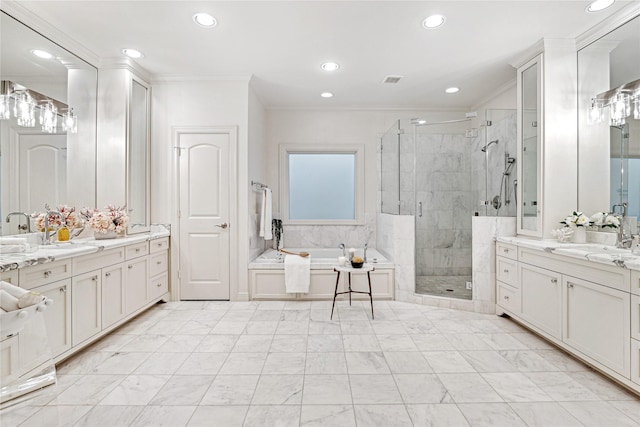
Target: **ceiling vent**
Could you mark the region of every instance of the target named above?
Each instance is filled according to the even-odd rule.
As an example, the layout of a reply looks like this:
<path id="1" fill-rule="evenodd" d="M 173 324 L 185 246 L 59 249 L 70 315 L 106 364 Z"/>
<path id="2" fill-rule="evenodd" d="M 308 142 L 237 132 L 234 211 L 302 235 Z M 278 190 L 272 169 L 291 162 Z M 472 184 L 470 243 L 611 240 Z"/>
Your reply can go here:
<path id="1" fill-rule="evenodd" d="M 404 76 L 394 75 L 388 75 L 383 79 L 383 83 L 387 83 L 392 84 L 398 83 L 403 77 Z"/>

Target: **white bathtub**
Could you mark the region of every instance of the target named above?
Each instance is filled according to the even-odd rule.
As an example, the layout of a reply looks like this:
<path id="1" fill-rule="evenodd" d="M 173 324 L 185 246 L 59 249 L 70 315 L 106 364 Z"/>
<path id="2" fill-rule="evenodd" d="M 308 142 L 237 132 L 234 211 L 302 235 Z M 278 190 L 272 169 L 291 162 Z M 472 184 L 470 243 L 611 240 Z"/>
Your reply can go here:
<path id="1" fill-rule="evenodd" d="M 292 252 L 309 252 L 311 261 L 311 281 L 309 294 L 289 294 L 285 292 L 284 277 L 284 257 L 275 250 L 271 249 L 266 251 L 249 264 L 249 280 L 251 299 L 259 300 L 268 299 L 313 299 L 320 300 L 333 298 L 337 274 L 332 267 L 338 264 L 338 257 L 342 255 L 342 250 L 338 248 L 286 248 Z M 367 249 L 367 262 L 374 266 L 375 270 L 371 274 L 371 282 L 374 299 L 394 299 L 394 264 L 374 249 Z M 359 290 L 368 290 L 367 274 L 353 273 L 352 278 L 352 289 Z M 340 292 L 347 285 L 342 274 L 338 291 Z M 363 249 L 357 249 L 356 255 L 363 256 Z M 357 294 L 353 294 L 356 300 Z"/>

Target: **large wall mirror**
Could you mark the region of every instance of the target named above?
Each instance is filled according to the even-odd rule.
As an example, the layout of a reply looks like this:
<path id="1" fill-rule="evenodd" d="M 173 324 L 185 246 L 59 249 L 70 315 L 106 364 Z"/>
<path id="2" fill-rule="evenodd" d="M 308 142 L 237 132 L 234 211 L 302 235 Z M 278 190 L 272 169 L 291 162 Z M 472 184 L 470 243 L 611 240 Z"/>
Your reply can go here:
<path id="1" fill-rule="evenodd" d="M 627 212 L 632 224 L 640 220 L 640 15 L 578 51 L 579 129 L 579 179 L 578 184 L 579 208 L 588 215 L 598 211 L 611 211 L 615 205 L 628 204 Z M 617 206 L 616 211 L 621 212 L 621 208 Z"/>
<path id="2" fill-rule="evenodd" d="M 31 213 L 35 211 L 43 211 L 46 203 L 53 208 L 63 203 L 80 209 L 85 206 L 94 207 L 96 202 L 96 113 L 97 69 L 2 11 L 0 15 L 0 78 L 2 89 L 0 100 L 0 158 L 0 207 L 3 235 L 19 233 L 18 226 L 25 224 L 25 217 L 13 214 L 6 223 L 7 216 L 13 212 Z M 15 104 L 26 101 L 24 110 L 16 110 Z M 43 122 L 39 119 L 44 111 Z M 76 120 L 67 120 L 72 115 Z"/>

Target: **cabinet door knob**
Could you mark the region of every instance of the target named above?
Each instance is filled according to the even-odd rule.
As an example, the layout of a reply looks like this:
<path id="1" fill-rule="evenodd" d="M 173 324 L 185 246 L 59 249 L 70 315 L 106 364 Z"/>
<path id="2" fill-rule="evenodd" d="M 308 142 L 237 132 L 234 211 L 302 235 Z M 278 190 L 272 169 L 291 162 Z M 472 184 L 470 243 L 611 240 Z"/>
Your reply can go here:
<path id="1" fill-rule="evenodd" d="M 504 254 L 505 253 L 508 253 L 509 251 L 509 249 L 503 249 Z"/>
<path id="2" fill-rule="evenodd" d="M 159 283 L 158 282 L 157 287 L 161 287 L 162 285 L 163 284 Z"/>
<path id="3" fill-rule="evenodd" d="M 163 263 L 161 261 L 157 261 L 157 265 L 161 265 Z"/>
<path id="4" fill-rule="evenodd" d="M 94 276 L 90 279 L 95 282 L 95 280 L 96 282 L 98 278 L 97 277 L 97 276 Z"/>
<path id="5" fill-rule="evenodd" d="M 52 274 L 52 271 L 48 270 L 46 271 L 44 271 L 44 277 L 47 278 Z"/>
<path id="6" fill-rule="evenodd" d="M 132 269 L 133 267 L 133 265 L 128 265 L 128 269 Z"/>
<path id="7" fill-rule="evenodd" d="M 109 273 L 108 271 L 106 274 L 105 272 L 105 277 L 110 277 L 111 275 L 110 271 Z"/>
<path id="8" fill-rule="evenodd" d="M 135 250 L 136 252 L 140 252 L 141 249 L 140 248 L 136 248 Z"/>
<path id="9" fill-rule="evenodd" d="M 554 279 L 551 279 L 551 283 L 557 284 L 556 283 L 559 281 L 555 278 L 552 278 Z"/>
<path id="10" fill-rule="evenodd" d="M 508 274 L 509 272 L 509 270 L 508 269 L 504 269 L 503 272 Z"/>
<path id="11" fill-rule="evenodd" d="M 67 292 L 67 290 L 66 286 L 62 286 L 64 287 L 59 288 L 59 292 Z"/>
<path id="12" fill-rule="evenodd" d="M 574 286 L 574 284 L 569 282 L 567 284 L 568 289 L 569 288 L 573 288 Z"/>
<path id="13" fill-rule="evenodd" d="M 509 296 L 504 296 L 505 301 L 506 300 L 509 300 Z"/>
<path id="14" fill-rule="evenodd" d="M 227 227 L 230 226 L 226 223 L 222 223 L 224 224 L 217 225 L 215 226 L 223 229 L 229 228 Z"/>

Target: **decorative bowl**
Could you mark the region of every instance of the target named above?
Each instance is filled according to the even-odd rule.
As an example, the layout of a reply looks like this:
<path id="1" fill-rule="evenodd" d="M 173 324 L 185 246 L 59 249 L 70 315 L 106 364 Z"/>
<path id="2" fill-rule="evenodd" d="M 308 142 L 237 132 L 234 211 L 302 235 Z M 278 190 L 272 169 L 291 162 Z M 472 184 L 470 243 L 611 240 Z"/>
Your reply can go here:
<path id="1" fill-rule="evenodd" d="M 357 263 L 352 261 L 351 264 L 352 267 L 355 268 L 362 268 L 364 263 L 364 262 Z"/>

